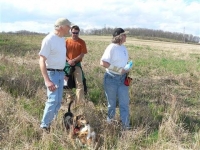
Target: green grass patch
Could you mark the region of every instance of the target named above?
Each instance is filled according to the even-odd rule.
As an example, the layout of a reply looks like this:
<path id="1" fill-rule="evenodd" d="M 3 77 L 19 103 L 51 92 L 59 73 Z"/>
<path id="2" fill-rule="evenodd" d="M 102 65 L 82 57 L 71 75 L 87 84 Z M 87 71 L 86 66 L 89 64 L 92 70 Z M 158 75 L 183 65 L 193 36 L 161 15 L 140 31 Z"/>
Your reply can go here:
<path id="1" fill-rule="evenodd" d="M 173 74 L 177 75 L 178 74 L 187 73 L 192 65 L 193 64 L 188 63 L 184 60 L 168 58 L 158 57 L 152 57 L 154 56 L 147 58 L 144 59 L 142 58 L 135 60 L 134 65 L 134 70 L 137 74 L 142 76 L 146 76 L 152 73 L 152 71 L 156 71 L 158 74 L 159 75 Z"/>

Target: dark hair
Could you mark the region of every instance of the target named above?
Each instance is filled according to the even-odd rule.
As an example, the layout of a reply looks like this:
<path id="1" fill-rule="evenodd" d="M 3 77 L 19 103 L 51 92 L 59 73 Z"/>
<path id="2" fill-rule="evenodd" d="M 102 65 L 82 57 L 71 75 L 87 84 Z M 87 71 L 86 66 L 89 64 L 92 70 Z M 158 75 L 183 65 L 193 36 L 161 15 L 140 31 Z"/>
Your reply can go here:
<path id="1" fill-rule="evenodd" d="M 80 31 L 80 30 L 79 26 L 75 25 L 71 27 L 71 31 L 74 29 Z"/>
<path id="2" fill-rule="evenodd" d="M 125 33 L 124 29 L 120 28 L 116 28 L 113 33 L 113 37 L 119 36 L 121 34 Z"/>

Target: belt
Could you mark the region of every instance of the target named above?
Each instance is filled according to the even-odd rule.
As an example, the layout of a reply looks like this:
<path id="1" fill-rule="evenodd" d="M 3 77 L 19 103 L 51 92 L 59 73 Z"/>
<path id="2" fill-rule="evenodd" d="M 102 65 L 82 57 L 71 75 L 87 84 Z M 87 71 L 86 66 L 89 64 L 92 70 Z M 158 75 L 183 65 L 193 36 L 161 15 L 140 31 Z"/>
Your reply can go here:
<path id="1" fill-rule="evenodd" d="M 63 69 L 53 69 L 49 68 L 46 70 L 51 71 L 63 71 Z"/>

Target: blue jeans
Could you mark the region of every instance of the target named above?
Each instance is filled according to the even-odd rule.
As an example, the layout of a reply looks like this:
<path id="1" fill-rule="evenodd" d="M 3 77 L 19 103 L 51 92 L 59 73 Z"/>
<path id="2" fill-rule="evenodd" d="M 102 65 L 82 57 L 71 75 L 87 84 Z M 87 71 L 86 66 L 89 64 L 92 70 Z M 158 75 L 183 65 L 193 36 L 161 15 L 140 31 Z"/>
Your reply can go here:
<path id="1" fill-rule="evenodd" d="M 105 93 L 108 103 L 108 116 L 110 119 L 114 118 L 116 109 L 116 103 L 118 98 L 120 114 L 120 118 L 122 122 L 124 127 L 128 127 L 130 122 L 129 117 L 129 97 L 128 86 L 125 86 L 124 83 L 125 78 L 126 74 L 122 75 L 118 75 L 109 73 L 106 72 L 104 75 L 104 87 Z"/>
<path id="2" fill-rule="evenodd" d="M 54 91 L 53 92 L 51 91 L 47 88 L 47 100 L 45 104 L 45 108 L 44 111 L 43 116 L 40 127 L 49 127 L 50 125 L 55 116 L 56 117 L 58 113 L 59 108 L 60 109 L 63 93 L 64 76 L 64 72 L 62 71 L 47 71 L 47 73 L 50 79 L 54 84 L 58 86 L 58 88 Z"/>

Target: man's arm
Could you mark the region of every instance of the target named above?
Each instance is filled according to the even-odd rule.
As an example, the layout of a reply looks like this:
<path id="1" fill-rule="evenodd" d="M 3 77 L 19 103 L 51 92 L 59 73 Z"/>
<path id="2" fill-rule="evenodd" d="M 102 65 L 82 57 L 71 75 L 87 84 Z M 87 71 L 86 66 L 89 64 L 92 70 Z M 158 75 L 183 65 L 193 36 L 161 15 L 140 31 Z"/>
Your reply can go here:
<path id="1" fill-rule="evenodd" d="M 67 59 L 68 63 L 72 66 L 74 66 L 78 61 L 79 63 L 80 59 L 81 61 L 84 56 L 84 53 L 82 53 L 75 58 L 71 60 L 68 58 Z"/>
<path id="2" fill-rule="evenodd" d="M 50 91 L 52 91 L 56 90 L 56 86 L 54 84 L 49 78 L 47 72 L 46 64 L 45 63 L 46 59 L 47 58 L 41 55 L 40 56 L 39 63 L 41 72 L 43 76 L 45 83 L 47 87 L 47 89 L 48 87 Z"/>
<path id="3" fill-rule="evenodd" d="M 72 61 L 76 62 L 75 63 L 80 61 L 80 59 L 81 61 L 84 56 L 84 53 L 81 53 L 81 54 L 77 56 L 77 57 L 72 60 Z"/>

